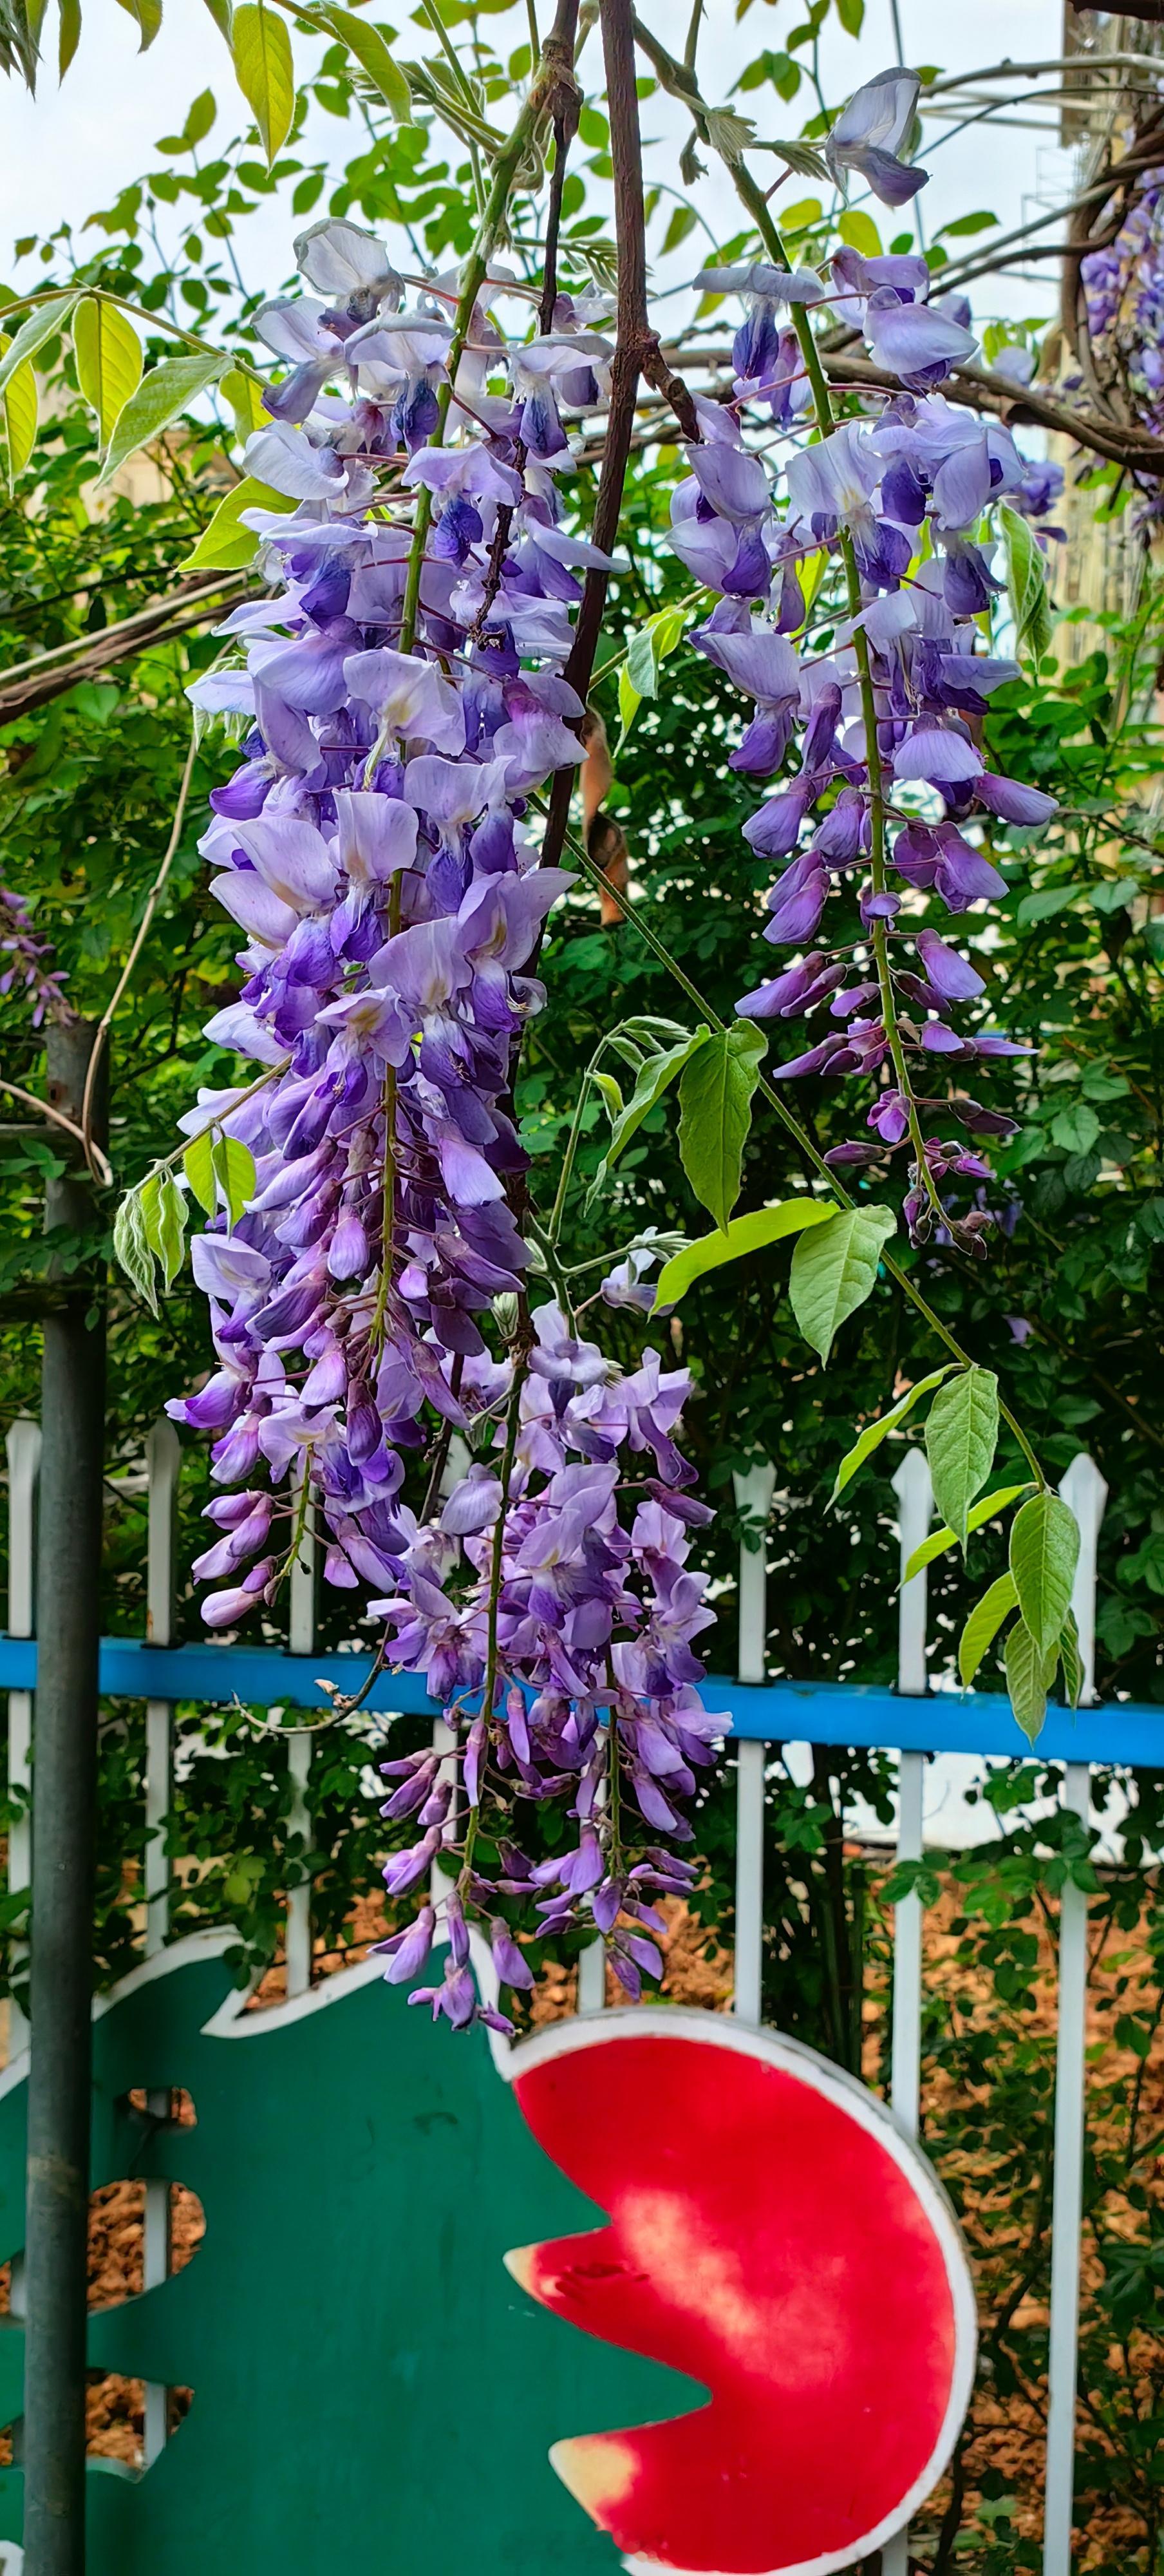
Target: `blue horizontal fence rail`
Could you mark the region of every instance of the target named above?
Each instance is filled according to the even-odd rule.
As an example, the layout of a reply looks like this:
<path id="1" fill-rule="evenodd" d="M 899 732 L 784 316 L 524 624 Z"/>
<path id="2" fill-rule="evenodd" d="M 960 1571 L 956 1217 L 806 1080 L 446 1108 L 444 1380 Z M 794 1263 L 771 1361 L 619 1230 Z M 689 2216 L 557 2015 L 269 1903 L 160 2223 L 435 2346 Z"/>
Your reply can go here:
<path id="1" fill-rule="evenodd" d="M 760 1741 L 807 1740 L 836 1745 L 1015 1758 L 1029 1750 L 1003 1693 L 936 1691 L 923 1696 L 904 1695 L 887 1686 L 829 1681 L 782 1680 L 759 1686 L 711 1675 L 701 1693 L 707 1709 L 727 1715 L 734 1738 Z M 372 1666 L 372 1655 L 351 1650 L 297 1655 L 276 1647 L 229 1646 L 200 1641 L 163 1649 L 137 1639 L 107 1638 L 100 1649 L 100 1687 L 104 1696 L 220 1705 L 237 1699 L 245 1704 L 325 1711 L 330 1701 L 324 1682 L 345 1693 L 358 1691 Z M 1040 1758 L 1077 1763 L 1164 1768 L 1164 1706 L 1115 1702 L 1071 1711 L 1051 1704 L 1035 1749 Z M 421 1676 L 386 1671 L 377 1677 L 364 1704 L 373 1713 L 433 1714 L 434 1707 Z M 0 1635 L 0 1690 L 36 1691 L 36 1640 Z"/>

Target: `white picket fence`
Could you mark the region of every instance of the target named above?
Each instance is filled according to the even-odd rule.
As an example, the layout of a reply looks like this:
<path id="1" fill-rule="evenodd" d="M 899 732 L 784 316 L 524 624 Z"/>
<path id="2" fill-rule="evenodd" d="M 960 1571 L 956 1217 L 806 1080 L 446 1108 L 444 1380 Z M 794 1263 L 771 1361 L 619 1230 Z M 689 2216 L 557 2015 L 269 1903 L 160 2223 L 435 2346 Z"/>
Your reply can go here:
<path id="1" fill-rule="evenodd" d="M 1044 2576 L 1070 2576 L 1084 2118 L 1087 1901 L 1070 1882 L 1063 1890 L 1060 1915 Z M 754 2023 L 761 2017 L 764 1904 L 763 1860 L 766 1770 L 776 1743 L 793 1769 L 798 1748 L 774 1734 L 769 1741 L 741 1739 L 737 1747 L 736 1935 L 733 2010 Z M 891 2108 L 905 2135 L 918 2136 L 923 1975 L 922 1907 L 912 1895 L 896 1908 L 892 2009 Z M 172 1639 L 174 1507 L 181 1453 L 172 1425 L 162 1420 L 148 1436 L 144 1476 L 125 1480 L 148 1497 L 147 1625 L 149 1643 L 166 1646 Z M 157 1698 L 146 1703 L 145 1950 L 155 1955 L 168 1940 L 171 1865 L 164 1846 L 172 1793 L 172 1701 Z M 26 1639 L 34 1634 L 35 1498 L 41 1433 L 34 1422 L 17 1421 L 7 1435 L 10 1529 L 8 1635 Z M 1085 1705 L 1094 1704 L 1096 1548 L 1108 1490 L 1095 1464 L 1081 1452 L 1059 1487 L 1080 1523 L 1082 1542 L 1073 1600 L 1080 1638 Z M 744 1546 L 739 1571 L 739 1681 L 765 1682 L 767 1570 L 765 1548 Z M 926 1575 L 923 1570 L 900 1589 L 898 1695 L 914 1699 L 928 1695 Z M 910 1445 L 896 1472 L 902 1571 L 933 1519 L 932 1485 L 924 1451 Z M 926 1755 L 899 1751 L 896 1854 L 903 1862 L 921 1859 Z M 302 1996 L 311 1984 L 312 1932 L 309 1884 L 288 1893 L 285 1943 L 287 1995 Z M 311 1655 L 315 1642 L 315 1561 L 310 1541 L 291 1578 L 288 1644 L 293 1653 Z M 314 1728 L 288 1729 L 289 1767 L 295 1795 L 289 1829 L 310 1843 L 310 1774 Z M 15 1789 L 31 1791 L 32 1693 L 9 1690 L 9 1778 Z M 145 2287 L 164 2281 L 170 2261 L 167 2187 L 150 2185 L 146 2211 Z M 762 1465 L 735 1479 L 736 1502 L 753 1529 L 768 1522 L 775 1486 L 775 1469 Z M 596 1940 L 582 1956 L 578 2009 L 604 2008 L 604 1945 Z M 1061 1802 L 1087 1822 L 1090 1770 L 1084 1762 L 1064 1763 Z M 9 1887 L 21 1891 L 29 1884 L 29 1826 L 18 1819 L 9 1838 Z M 147 2390 L 145 2458 L 155 2458 L 166 2438 L 166 2391 Z M 904 2532 L 881 2553 L 884 2576 L 907 2576 L 909 2536 Z M 21 2017 L 11 2006 L 10 2056 L 26 2042 Z M 437 1720 L 436 1750 L 449 1752 L 449 1734 Z"/>

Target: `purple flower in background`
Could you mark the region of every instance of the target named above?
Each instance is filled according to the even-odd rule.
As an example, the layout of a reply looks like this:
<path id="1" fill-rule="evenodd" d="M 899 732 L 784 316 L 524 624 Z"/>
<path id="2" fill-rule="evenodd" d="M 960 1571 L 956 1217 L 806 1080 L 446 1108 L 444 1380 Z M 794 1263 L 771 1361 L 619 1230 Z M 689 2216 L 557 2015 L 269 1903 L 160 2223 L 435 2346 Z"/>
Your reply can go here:
<path id="1" fill-rule="evenodd" d="M 845 192 L 852 173 L 860 175 L 881 201 L 894 208 L 904 205 L 927 183 L 928 173 L 905 164 L 897 155 L 910 134 L 921 86 L 916 73 L 894 68 L 877 75 L 858 90 L 833 125 L 824 143 L 825 158 L 836 185 Z"/>

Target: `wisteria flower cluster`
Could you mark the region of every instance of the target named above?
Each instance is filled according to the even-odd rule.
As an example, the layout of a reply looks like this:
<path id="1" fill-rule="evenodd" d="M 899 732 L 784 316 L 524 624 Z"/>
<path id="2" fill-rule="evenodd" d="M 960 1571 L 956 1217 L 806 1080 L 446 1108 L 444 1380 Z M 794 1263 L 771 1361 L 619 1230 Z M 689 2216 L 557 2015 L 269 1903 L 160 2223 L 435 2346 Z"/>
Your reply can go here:
<path id="1" fill-rule="evenodd" d="M 465 1958 L 464 1912 L 493 1916 L 495 1958 L 506 1984 L 531 1982 L 497 1899 L 523 1895 L 556 1931 L 586 1908 L 629 1991 L 659 1968 L 649 1896 L 690 1876 L 642 1836 L 687 1836 L 681 1810 L 709 1753 L 691 1639 L 707 1621 L 700 1580 L 686 1570 L 692 1474 L 674 1443 L 688 1380 L 651 1355 L 625 1378 L 551 1306 L 528 1314 L 520 1147 L 510 1099 L 517 1046 L 545 994 L 533 970 L 545 918 L 571 877 L 540 862 L 528 801 L 557 769 L 578 763 L 582 702 L 563 677 L 582 567 L 611 560 L 565 528 L 555 475 L 570 459 L 561 410 L 592 401 L 609 348 L 560 298 L 555 330 L 509 349 L 479 303 L 448 373 L 454 329 L 438 309 L 447 281 L 409 313 L 380 244 L 333 220 L 296 245 L 301 270 L 328 300 L 286 299 L 259 312 L 259 332 L 295 368 L 272 389 L 246 467 L 292 507 L 249 511 L 274 592 L 225 620 L 228 661 L 189 691 L 197 707 L 241 722 L 244 756 L 201 842 L 217 898 L 242 931 L 243 992 L 206 1030 L 261 1068 L 245 1091 L 203 1095 L 185 1132 L 224 1138 L 255 1165 L 243 1210 L 218 1211 L 193 1246 L 194 1277 L 210 1300 L 217 1372 L 170 1412 L 213 1437 L 213 1542 L 196 1564 L 208 1624 L 224 1629 L 275 1598 L 311 1506 L 319 1512 L 330 1584 L 371 1590 L 394 1666 L 424 1672 L 455 1736 L 455 1754 L 391 1764 L 387 1819 L 414 1818 L 420 1839 L 384 1873 L 395 1897 L 443 1864 L 448 1973 L 433 2002 L 458 2027 L 479 2009 Z M 521 1798 L 566 1801 L 581 1837 L 568 1859 L 524 1871 L 499 1825 Z M 427 1905 L 415 1933 L 389 1944 L 389 1976 L 413 1976 L 437 1922 Z M 439 1469 L 453 1429 L 474 1446 L 474 1465 L 441 1507 Z M 403 1502 L 406 1460 L 432 1453 L 421 1512 Z"/>
<path id="2" fill-rule="evenodd" d="M 1113 242 L 1085 254 L 1079 266 L 1093 357 L 1101 374 L 1120 382 L 1141 422 L 1157 436 L 1164 435 L 1164 168 L 1151 168 L 1138 180 L 1134 197 Z M 1159 482 L 1142 482 L 1147 514 L 1159 515 Z"/>
<path id="3" fill-rule="evenodd" d="M 1031 469 L 1006 426 L 959 409 L 938 390 L 949 369 L 975 350 L 967 310 L 930 303 L 928 265 L 920 255 L 866 257 L 844 247 L 826 279 L 769 265 L 703 272 L 698 284 L 743 294 L 747 314 L 734 345 L 734 403 L 699 403 L 700 442 L 686 449 L 690 473 L 673 495 L 671 544 L 691 573 L 719 598 L 691 640 L 755 706 L 730 766 L 770 786 L 744 831 L 752 850 L 782 864 L 767 898 L 766 940 L 793 959 L 737 1003 L 739 1015 L 761 1022 L 815 1021 L 811 1042 L 775 1068 L 778 1078 L 858 1075 L 873 1085 L 866 1135 L 845 1141 L 825 1158 L 835 1169 L 864 1169 L 901 1146 L 913 1156 L 905 1214 L 915 1241 L 939 1229 L 970 1253 L 982 1253 L 989 1211 L 952 1212 L 948 1187 L 990 1178 L 981 1142 L 1014 1133 L 1014 1120 L 961 1087 L 981 1066 L 1024 1051 L 994 1028 L 958 1029 L 957 1007 L 980 1000 L 984 979 L 942 931 L 918 920 L 915 896 L 935 897 L 949 917 L 1006 892 L 1004 878 L 981 845 L 983 823 L 1037 826 L 1055 810 L 1052 797 L 989 771 L 981 745 L 982 720 L 994 689 L 1018 674 L 1018 664 L 980 652 L 978 620 L 1002 588 L 985 514 L 1001 498 L 1025 516 L 1050 504 L 1055 469 Z M 742 422 L 761 403 L 786 434 L 804 422 L 813 400 L 804 347 L 806 311 L 829 305 L 903 383 L 868 419 L 825 420 L 819 441 L 799 444 L 785 465 L 782 515 L 763 458 L 745 443 Z M 849 614 L 817 621 L 828 641 L 812 652 L 801 569 L 822 551 L 841 561 Z M 827 904 L 847 882 L 856 888 L 863 939 L 839 949 L 820 936 Z M 959 1087 L 949 1098 L 932 1096 L 938 1065 L 955 1072 Z M 871 185 L 900 203 L 900 182 L 869 167 Z M 937 1116 L 950 1118 L 959 1135 L 926 1132 Z"/>
<path id="4" fill-rule="evenodd" d="M 0 887 L 0 998 L 21 993 L 31 1004 L 31 1027 L 40 1028 L 46 1018 L 58 1021 L 72 1017 L 71 1007 L 62 989 L 68 977 L 50 962 L 54 953 L 50 944 L 37 938 L 32 917 L 23 896 L 11 889 Z"/>

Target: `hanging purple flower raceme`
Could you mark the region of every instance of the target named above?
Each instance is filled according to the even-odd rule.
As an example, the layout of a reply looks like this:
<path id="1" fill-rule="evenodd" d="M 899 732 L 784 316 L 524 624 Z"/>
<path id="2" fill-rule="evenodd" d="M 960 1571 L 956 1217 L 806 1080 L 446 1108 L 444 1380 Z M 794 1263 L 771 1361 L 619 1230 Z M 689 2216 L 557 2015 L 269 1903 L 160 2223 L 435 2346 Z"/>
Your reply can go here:
<path id="1" fill-rule="evenodd" d="M 699 404 L 703 443 L 687 448 L 690 476 L 674 494 L 670 543 L 688 569 L 720 598 L 691 640 L 752 701 L 755 711 L 730 765 L 772 785 L 743 831 L 752 850 L 783 864 L 767 898 L 766 941 L 794 958 L 739 1001 L 737 1012 L 758 1021 L 810 1023 L 808 1043 L 774 1069 L 776 1079 L 857 1075 L 874 1087 L 865 1131 L 827 1156 L 835 1169 L 864 1168 L 905 1146 L 913 1164 L 904 1213 L 915 1241 L 943 1225 L 964 1250 L 982 1253 L 987 1216 L 948 1210 L 942 1188 L 989 1177 L 980 1142 L 1014 1133 L 1014 1120 L 972 1097 L 964 1084 L 990 1062 L 1026 1052 L 994 1028 L 958 1026 L 960 1011 L 982 999 L 985 981 L 941 925 L 922 917 L 921 894 L 955 918 L 1007 889 L 981 842 L 987 817 L 1027 828 L 1050 818 L 1053 798 L 987 770 L 981 730 L 993 690 L 1019 675 L 1017 663 L 981 653 L 977 619 L 1000 591 L 986 511 L 996 499 L 1028 512 L 1055 489 L 1032 490 L 1032 470 L 1004 426 L 957 409 L 934 387 L 975 345 L 963 322 L 929 304 L 926 262 L 904 255 L 865 259 L 845 248 L 833 260 L 830 283 L 768 270 L 704 272 L 703 283 L 739 289 L 748 308 L 733 405 Z M 780 299 L 807 307 L 827 299 L 909 387 L 881 404 L 872 418 L 843 420 L 792 454 L 783 472 L 788 512 L 779 516 L 764 462 L 744 445 L 741 418 L 758 393 L 767 396 Z M 828 650 L 806 652 L 800 564 L 823 551 L 846 568 L 850 613 L 831 613 Z M 862 939 L 834 954 L 821 927 L 829 903 L 846 883 L 857 892 Z M 956 1074 L 957 1090 L 934 1097 L 938 1069 Z M 943 1115 L 961 1130 L 954 1136 L 926 1132 Z M 790 776 L 783 765 L 795 737 L 801 762 Z"/>
<path id="2" fill-rule="evenodd" d="M 583 567 L 611 561 L 565 527 L 555 475 L 569 459 L 561 411 L 593 402 L 610 350 L 592 331 L 561 328 L 509 349 L 478 305 L 450 386 L 443 281 L 413 313 L 380 245 L 347 223 L 327 223 L 297 244 L 300 267 L 330 303 L 285 298 L 256 317 L 260 333 L 295 369 L 274 388 L 245 462 L 288 506 L 248 512 L 274 592 L 226 618 L 224 663 L 189 691 L 197 708 L 241 722 L 244 754 L 202 840 L 215 895 L 243 934 L 241 995 L 206 1030 L 257 1068 L 249 1086 L 203 1097 L 182 1124 L 191 1138 L 215 1130 L 254 1157 L 242 1213 L 219 1210 L 193 1245 L 194 1277 L 210 1302 L 217 1371 L 170 1413 L 212 1436 L 214 1540 L 197 1563 L 208 1625 L 225 1629 L 277 1595 L 312 1500 L 326 1541 L 325 1579 L 372 1596 L 394 1665 L 424 1672 L 457 1740 L 453 1757 L 390 1764 L 389 1822 L 416 1836 L 384 1872 L 392 1897 L 423 1888 L 439 1858 L 446 1893 L 388 1946 L 390 1976 L 411 1979 L 442 1929 L 449 1963 L 433 2005 L 458 2028 L 478 2015 L 465 1916 L 492 1919 L 495 1968 L 511 1987 L 529 1981 L 498 1900 L 523 1898 L 543 1930 L 594 1917 L 629 1991 L 656 1968 L 650 1897 L 691 1875 L 656 1849 L 658 1835 L 686 1836 L 681 1814 L 708 1746 L 690 1640 L 707 1622 L 700 1579 L 686 1571 L 692 1476 L 673 1441 L 688 1380 L 650 1356 L 625 1379 L 551 1307 L 528 1318 L 520 1147 L 510 1103 L 517 1046 L 545 994 L 533 970 L 547 911 L 572 878 L 540 863 L 528 798 L 579 756 L 580 700 L 563 676 Z M 574 1859 L 539 1875 L 512 1840 L 514 1801 L 565 1800 L 579 1825 Z M 442 1505 L 439 1468 L 451 1432 L 472 1444 L 474 1463 Z M 402 1500 L 407 1457 L 433 1454 L 421 1516 Z M 505 1845 L 500 1877 L 485 1872 L 485 1841 Z M 419 504 L 431 517 L 416 581 Z M 504 363 L 513 399 L 486 389 Z"/>
<path id="3" fill-rule="evenodd" d="M 20 993 L 32 1003 L 31 1026 L 38 1029 L 46 1018 L 59 1022 L 75 1016 L 62 988 L 68 977 L 49 962 L 54 954 L 51 944 L 36 937 L 34 923 L 25 900 L 17 891 L 0 886 L 0 998 Z"/>
<path id="4" fill-rule="evenodd" d="M 1102 379 L 1119 382 L 1134 413 L 1156 437 L 1164 435 L 1164 168 L 1155 167 L 1138 175 L 1133 198 L 1111 243 L 1085 254 L 1079 266 L 1094 363 Z M 1161 508 L 1159 478 L 1136 478 L 1144 497 L 1138 514 L 1147 521 L 1158 520 Z"/>

